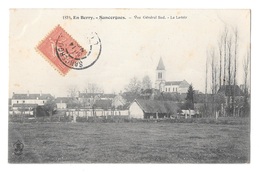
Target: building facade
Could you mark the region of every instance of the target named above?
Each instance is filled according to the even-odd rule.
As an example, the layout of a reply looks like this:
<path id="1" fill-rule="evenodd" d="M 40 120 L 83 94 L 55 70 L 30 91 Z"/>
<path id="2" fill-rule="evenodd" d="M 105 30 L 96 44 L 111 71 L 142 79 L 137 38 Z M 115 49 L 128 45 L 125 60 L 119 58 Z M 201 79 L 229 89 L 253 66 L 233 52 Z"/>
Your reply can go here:
<path id="1" fill-rule="evenodd" d="M 50 94 L 41 94 L 43 93 L 35 94 L 31 94 L 28 92 L 25 94 L 21 94 L 13 93 L 13 95 L 11 99 L 11 106 L 10 104 L 11 109 L 10 113 L 13 114 L 28 114 L 33 115 L 33 110 L 38 106 L 43 106 L 48 100 L 53 98 L 54 97 Z"/>
<path id="2" fill-rule="evenodd" d="M 167 81 L 166 78 L 166 71 L 162 58 L 160 58 L 158 65 L 156 69 L 156 74 L 155 89 L 157 89 L 161 91 L 159 92 L 163 92 L 180 93 L 187 93 L 187 91 L 190 85 L 186 80 L 180 81 Z"/>
<path id="3" fill-rule="evenodd" d="M 153 118 L 170 118 L 175 116 L 176 117 L 177 116 L 177 112 L 179 108 L 175 102 L 171 101 L 163 101 L 151 100 L 135 99 L 131 104 L 129 108 L 129 114 L 130 118 L 148 119 Z"/>

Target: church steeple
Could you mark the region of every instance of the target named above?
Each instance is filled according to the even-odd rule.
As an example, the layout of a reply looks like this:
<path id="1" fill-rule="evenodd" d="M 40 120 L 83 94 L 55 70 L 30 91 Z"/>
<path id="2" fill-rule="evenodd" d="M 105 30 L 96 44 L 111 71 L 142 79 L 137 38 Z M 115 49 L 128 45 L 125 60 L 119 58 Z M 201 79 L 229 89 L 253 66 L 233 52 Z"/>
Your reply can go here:
<path id="1" fill-rule="evenodd" d="M 165 68 L 162 58 L 160 58 L 158 65 L 156 70 L 165 70 Z"/>
<path id="2" fill-rule="evenodd" d="M 156 69 L 156 75 L 155 88 L 161 90 L 159 91 L 164 91 L 165 83 L 165 68 L 162 58 L 160 58 L 158 65 Z"/>

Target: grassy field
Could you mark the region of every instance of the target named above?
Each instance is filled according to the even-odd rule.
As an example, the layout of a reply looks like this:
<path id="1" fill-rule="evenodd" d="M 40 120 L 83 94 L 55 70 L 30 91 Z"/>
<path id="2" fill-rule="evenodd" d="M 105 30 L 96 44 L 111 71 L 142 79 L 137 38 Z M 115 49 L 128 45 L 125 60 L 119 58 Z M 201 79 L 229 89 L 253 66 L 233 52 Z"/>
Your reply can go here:
<path id="1" fill-rule="evenodd" d="M 250 161 L 250 136 L 249 125 L 244 124 L 236 125 L 210 124 L 184 123 L 144 123 L 140 122 L 138 123 L 9 123 L 9 162 L 12 163 L 246 163 Z M 18 156 L 13 154 L 14 149 L 13 145 L 18 139 L 22 141 L 24 145 L 23 155 Z"/>

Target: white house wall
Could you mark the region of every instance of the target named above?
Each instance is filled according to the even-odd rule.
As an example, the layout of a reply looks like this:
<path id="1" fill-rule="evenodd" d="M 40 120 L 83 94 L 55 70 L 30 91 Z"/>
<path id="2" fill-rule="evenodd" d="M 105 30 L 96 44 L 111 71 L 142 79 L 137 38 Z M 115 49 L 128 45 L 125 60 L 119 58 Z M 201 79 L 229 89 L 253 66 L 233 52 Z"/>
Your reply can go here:
<path id="1" fill-rule="evenodd" d="M 170 86 L 165 86 L 165 92 L 179 92 L 179 86 L 173 85 L 168 85 Z"/>
<path id="2" fill-rule="evenodd" d="M 135 118 L 144 118 L 144 113 L 142 109 L 140 107 L 136 102 L 133 102 L 129 108 L 130 117 Z"/>
<path id="3" fill-rule="evenodd" d="M 11 102 L 12 106 L 14 104 L 31 104 L 44 105 L 45 104 L 47 100 L 43 100 L 37 99 L 39 100 L 35 99 L 23 99 L 25 100 L 21 99 L 12 99 Z"/>
<path id="4" fill-rule="evenodd" d="M 121 110 L 105 111 L 101 109 L 96 109 L 95 112 L 95 116 L 127 116 L 129 115 L 128 110 Z M 85 116 L 91 117 L 89 116 L 94 116 L 93 114 L 93 110 L 89 109 L 91 110 L 80 110 L 78 111 L 74 109 L 75 110 L 68 111 L 67 110 L 66 115 L 76 115 L 82 117 L 87 117 Z"/>
<path id="5" fill-rule="evenodd" d="M 67 108 L 67 104 L 65 103 L 56 103 L 57 107 L 57 109 L 66 109 Z"/>

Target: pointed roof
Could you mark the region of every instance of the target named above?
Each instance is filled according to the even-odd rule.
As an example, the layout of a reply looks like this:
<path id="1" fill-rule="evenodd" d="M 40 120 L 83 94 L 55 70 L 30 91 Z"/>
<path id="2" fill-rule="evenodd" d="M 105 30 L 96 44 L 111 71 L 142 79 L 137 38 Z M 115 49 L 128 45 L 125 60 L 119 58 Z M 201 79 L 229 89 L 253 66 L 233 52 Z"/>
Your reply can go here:
<path id="1" fill-rule="evenodd" d="M 160 58 L 157 68 L 157 70 L 165 70 L 165 68 L 162 58 Z"/>

